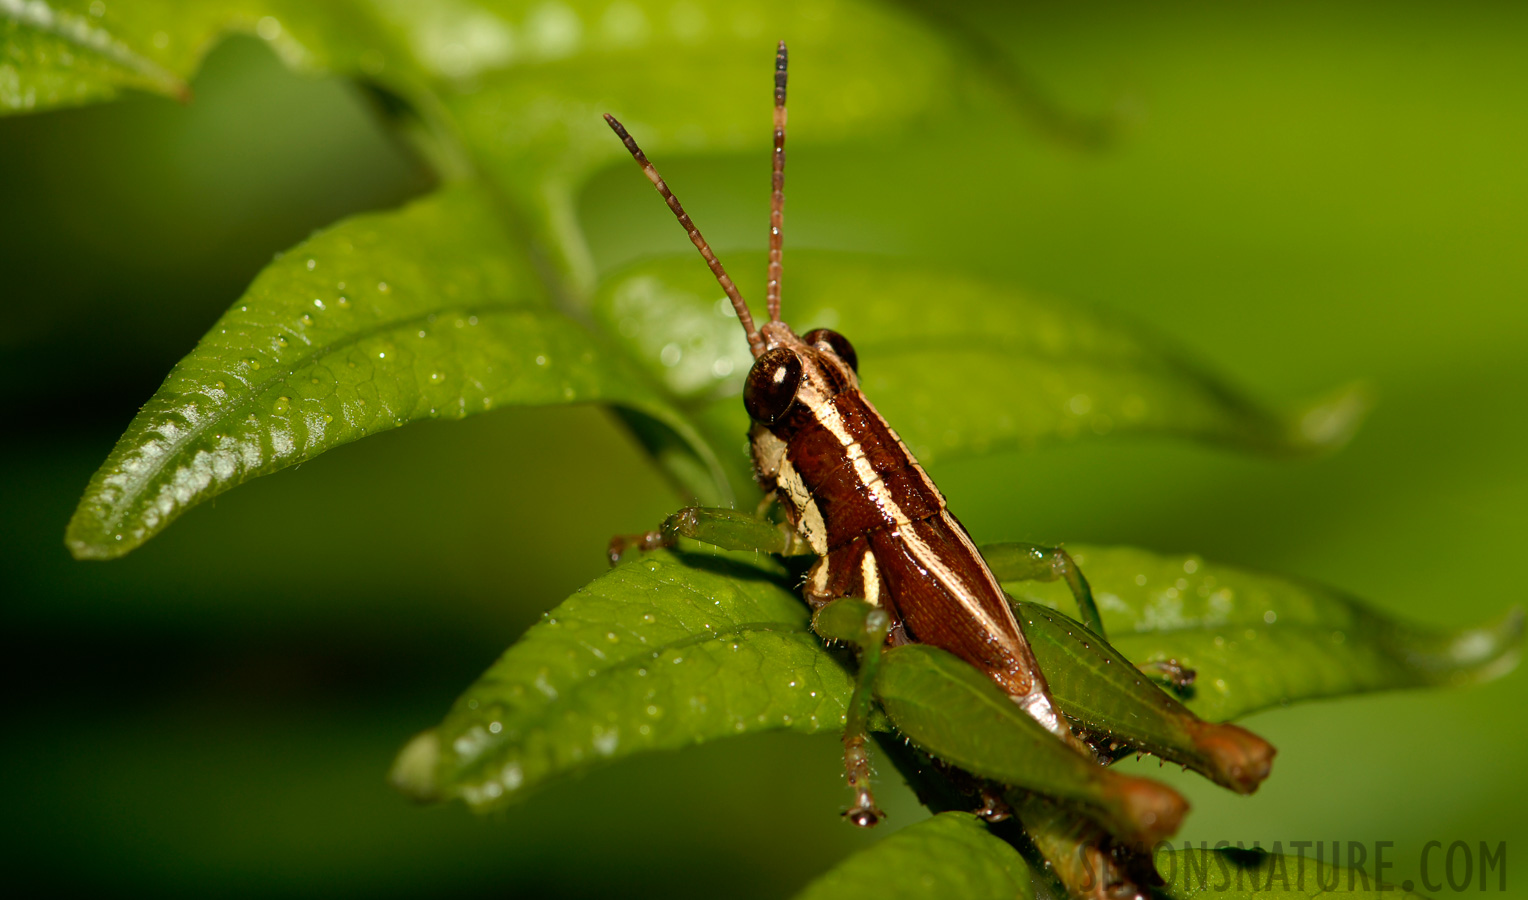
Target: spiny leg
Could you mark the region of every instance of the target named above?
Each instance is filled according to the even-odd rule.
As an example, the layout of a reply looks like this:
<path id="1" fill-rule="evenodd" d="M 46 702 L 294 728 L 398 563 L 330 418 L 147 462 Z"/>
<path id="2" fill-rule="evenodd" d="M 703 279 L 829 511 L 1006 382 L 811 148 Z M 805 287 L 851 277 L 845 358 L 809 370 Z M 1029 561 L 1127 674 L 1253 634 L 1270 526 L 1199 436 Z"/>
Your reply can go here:
<path id="1" fill-rule="evenodd" d="M 844 814 L 852 823 L 861 827 L 873 827 L 886 816 L 877 806 L 872 793 L 870 762 L 867 744 L 869 715 L 874 683 L 879 671 L 883 651 L 893 622 L 887 610 L 856 598 L 841 598 L 819 608 L 813 617 L 813 628 L 824 638 L 843 641 L 855 645 L 859 651 L 859 667 L 848 708 L 843 738 L 846 778 L 854 793 L 854 805 Z"/>
<path id="2" fill-rule="evenodd" d="M 1027 580 L 1047 582 L 1062 580 L 1066 582 L 1078 606 L 1080 621 L 1100 637 L 1105 637 L 1105 632 L 1088 582 L 1070 555 L 1062 548 L 1019 542 L 986 544 L 979 549 L 994 575 L 1001 581 L 1020 581 Z"/>
<path id="3" fill-rule="evenodd" d="M 611 565 L 618 564 L 626 552 L 633 549 L 646 551 L 675 546 L 679 538 L 689 538 L 727 550 L 754 551 L 783 555 L 803 555 L 812 551 L 789 525 L 774 523 L 762 517 L 731 509 L 690 507 L 680 510 L 666 519 L 656 530 L 634 535 L 618 535 L 612 538 L 608 550 Z"/>
<path id="4" fill-rule="evenodd" d="M 1098 636 L 1107 638 L 1089 585 L 1076 563 L 1063 548 L 1019 542 L 985 544 L 980 550 L 989 567 L 1000 581 L 1049 581 L 1065 580 L 1079 608 L 1079 620 Z M 1176 658 L 1139 664 L 1137 668 L 1143 673 L 1182 694 L 1195 682 L 1196 670 L 1183 666 Z"/>

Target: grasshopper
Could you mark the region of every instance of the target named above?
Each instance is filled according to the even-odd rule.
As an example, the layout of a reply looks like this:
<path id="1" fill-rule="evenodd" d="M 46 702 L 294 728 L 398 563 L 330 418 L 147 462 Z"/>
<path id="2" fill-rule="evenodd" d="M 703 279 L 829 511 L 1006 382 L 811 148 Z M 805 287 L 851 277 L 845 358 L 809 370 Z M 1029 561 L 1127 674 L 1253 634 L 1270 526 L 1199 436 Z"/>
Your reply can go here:
<path id="1" fill-rule="evenodd" d="M 846 774 L 855 798 L 845 817 L 858 826 L 873 826 L 884 817 L 870 790 L 867 723 L 872 684 L 881 649 L 917 642 L 945 650 L 976 667 L 1056 739 L 1095 760 L 1107 756 L 1076 735 L 1061 711 L 1000 580 L 1064 580 L 1071 589 L 1086 627 L 1101 639 L 1104 630 L 1085 577 L 1063 548 L 1009 544 L 985 559 L 928 474 L 860 388 L 857 354 L 847 337 L 823 327 L 798 336 L 781 318 L 787 61 L 784 41 L 778 45 L 774 77 L 772 184 L 766 297 L 768 320 L 757 326 L 740 292 L 679 201 L 625 128 L 610 114 L 604 118 L 670 208 L 733 305 L 755 360 L 743 389 L 753 466 L 766 500 L 755 516 L 731 510 L 688 508 L 669 518 L 658 530 L 612 540 L 612 564 L 627 550 L 671 546 L 682 536 L 730 549 L 816 556 L 802 587 L 819 634 L 859 645 L 861 663 L 844 736 Z M 1271 757 L 1271 749 L 1249 748 L 1236 729 L 1237 753 Z M 780 504 L 786 521 L 778 526 L 763 515 L 772 503 Z M 839 614 L 849 600 L 870 607 L 869 614 Z M 1244 781 L 1254 786 L 1267 771 L 1265 764 Z M 1192 675 L 1169 671 L 1179 682 Z"/>

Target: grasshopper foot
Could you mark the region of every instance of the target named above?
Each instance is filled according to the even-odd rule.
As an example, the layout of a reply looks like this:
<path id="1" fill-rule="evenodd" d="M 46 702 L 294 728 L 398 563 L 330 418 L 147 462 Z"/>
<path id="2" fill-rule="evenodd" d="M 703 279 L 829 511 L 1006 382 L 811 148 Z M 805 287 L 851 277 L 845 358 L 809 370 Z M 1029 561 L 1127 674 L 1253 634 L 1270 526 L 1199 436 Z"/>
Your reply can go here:
<path id="1" fill-rule="evenodd" d="M 615 535 L 610 541 L 607 552 L 608 561 L 612 567 L 618 565 L 626 552 L 635 549 L 645 552 L 666 547 L 673 547 L 676 543 L 676 537 L 655 530 L 635 535 Z"/>

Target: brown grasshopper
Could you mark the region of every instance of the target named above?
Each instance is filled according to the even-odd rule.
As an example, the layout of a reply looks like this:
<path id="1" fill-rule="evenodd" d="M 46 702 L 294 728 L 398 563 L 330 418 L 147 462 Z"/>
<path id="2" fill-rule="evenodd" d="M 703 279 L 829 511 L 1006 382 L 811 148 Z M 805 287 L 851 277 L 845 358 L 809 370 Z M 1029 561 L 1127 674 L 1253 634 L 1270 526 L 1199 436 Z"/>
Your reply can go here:
<path id="1" fill-rule="evenodd" d="M 1103 630 L 1087 582 L 1064 549 L 1010 544 L 996 574 L 917 460 L 859 387 L 856 351 L 844 336 L 824 328 L 797 335 L 780 317 L 786 113 L 787 51 L 783 40 L 778 46 L 774 79 L 773 167 L 766 302 L 769 320 L 757 327 L 741 294 L 678 200 L 625 128 L 610 114 L 604 117 L 671 209 L 731 301 L 755 359 L 742 396 L 753 423 L 749 435 L 755 474 L 768 502 L 780 502 L 787 520 L 783 526 L 731 510 L 687 509 L 668 519 L 658 531 L 612 540 L 612 563 L 627 549 L 670 546 L 682 535 L 726 548 L 816 555 L 803 585 L 806 601 L 819 613 L 841 598 L 859 598 L 875 608 L 859 641 L 864 652 L 917 642 L 949 651 L 982 671 L 1030 716 L 1060 740 L 1093 759 L 1103 756 L 1074 734 L 1058 707 L 999 580 L 1066 580 L 1087 625 L 1101 637 Z M 859 826 L 874 826 L 883 816 L 870 792 L 864 709 L 869 705 L 868 666 L 862 666 L 844 739 L 847 773 L 856 798 L 846 817 Z M 1265 774 L 1271 747 L 1248 744 L 1238 734 L 1236 752 L 1264 757 L 1253 786 Z M 1164 815 L 1182 815 L 1181 799 L 1163 787 Z"/>

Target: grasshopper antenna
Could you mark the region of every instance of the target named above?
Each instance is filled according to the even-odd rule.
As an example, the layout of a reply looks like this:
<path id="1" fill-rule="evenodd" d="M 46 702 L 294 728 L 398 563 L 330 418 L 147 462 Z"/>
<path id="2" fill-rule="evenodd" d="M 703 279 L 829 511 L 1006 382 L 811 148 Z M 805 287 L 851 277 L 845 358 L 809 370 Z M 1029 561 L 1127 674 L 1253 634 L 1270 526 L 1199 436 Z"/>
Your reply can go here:
<path id="1" fill-rule="evenodd" d="M 687 213 L 640 148 L 619 121 L 607 113 L 604 118 L 663 198 L 695 246 L 707 263 L 713 274 L 733 305 L 739 320 L 745 329 L 752 354 L 756 358 L 764 353 L 764 340 L 755 325 L 747 305 L 736 286 Z M 778 299 L 776 299 L 776 313 L 778 308 Z"/>
<path id="2" fill-rule="evenodd" d="M 767 288 L 767 307 L 770 322 L 781 322 L 780 307 L 781 299 L 784 187 L 786 108 L 787 69 L 788 59 L 786 43 L 782 40 L 778 43 L 774 80 L 774 109 L 773 114 L 774 138 Z"/>

